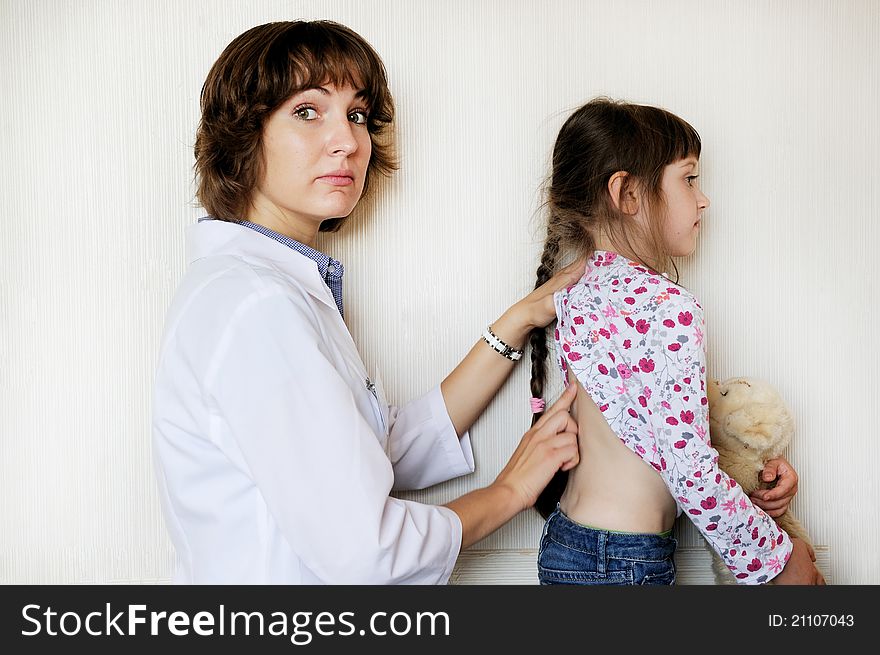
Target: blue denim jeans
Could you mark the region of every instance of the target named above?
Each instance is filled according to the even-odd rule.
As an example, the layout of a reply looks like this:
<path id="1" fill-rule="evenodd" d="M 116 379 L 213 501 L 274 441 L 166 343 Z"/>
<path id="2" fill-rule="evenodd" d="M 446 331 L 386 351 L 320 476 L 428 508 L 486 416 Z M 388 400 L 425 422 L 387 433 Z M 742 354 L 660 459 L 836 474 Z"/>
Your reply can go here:
<path id="1" fill-rule="evenodd" d="M 558 584 L 581 585 L 673 585 L 675 581 L 675 568 L 673 557 L 677 543 L 675 539 L 666 535 L 613 532 L 592 528 L 573 522 L 557 507 L 546 522 L 541 540 L 538 557 L 538 577 L 542 585 Z"/>

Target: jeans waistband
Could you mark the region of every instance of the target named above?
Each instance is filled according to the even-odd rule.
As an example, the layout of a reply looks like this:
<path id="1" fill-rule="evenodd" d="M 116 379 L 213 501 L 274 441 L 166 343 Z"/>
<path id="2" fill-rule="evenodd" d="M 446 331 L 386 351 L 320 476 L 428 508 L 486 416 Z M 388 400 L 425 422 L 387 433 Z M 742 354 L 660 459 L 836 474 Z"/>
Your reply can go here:
<path id="1" fill-rule="evenodd" d="M 609 531 L 582 525 L 571 520 L 558 508 L 548 517 L 544 532 L 554 541 L 577 550 L 603 557 L 612 553 L 616 557 L 625 559 L 629 558 L 645 561 L 663 561 L 674 554 L 677 542 L 671 535 L 651 533 L 629 533 Z"/>

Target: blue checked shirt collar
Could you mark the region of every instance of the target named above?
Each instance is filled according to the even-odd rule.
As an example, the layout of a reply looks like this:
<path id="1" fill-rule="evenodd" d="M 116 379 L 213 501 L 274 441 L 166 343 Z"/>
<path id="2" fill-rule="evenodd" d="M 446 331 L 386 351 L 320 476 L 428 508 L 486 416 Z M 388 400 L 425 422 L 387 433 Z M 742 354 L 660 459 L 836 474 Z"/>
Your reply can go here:
<path id="1" fill-rule="evenodd" d="M 287 246 L 314 261 L 317 265 L 321 277 L 330 290 L 340 314 L 344 317 L 342 290 L 342 281 L 344 270 L 342 263 L 308 246 L 261 225 L 243 219 L 239 224 L 254 230 Z M 213 220 L 207 217 L 198 220 Z"/>
<path id="2" fill-rule="evenodd" d="M 344 269 L 342 263 L 308 246 L 263 226 L 246 220 L 240 222 L 241 225 L 248 227 L 285 245 L 316 262 L 320 275 L 329 288 L 333 296 L 340 314 L 344 317 L 342 290 L 342 280 Z"/>

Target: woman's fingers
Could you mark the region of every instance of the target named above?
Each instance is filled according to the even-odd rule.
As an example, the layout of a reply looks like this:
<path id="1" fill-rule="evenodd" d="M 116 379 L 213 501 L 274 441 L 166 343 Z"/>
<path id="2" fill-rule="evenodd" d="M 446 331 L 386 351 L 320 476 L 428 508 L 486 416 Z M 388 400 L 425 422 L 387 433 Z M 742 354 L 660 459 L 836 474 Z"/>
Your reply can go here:
<path id="1" fill-rule="evenodd" d="M 566 445 L 564 449 L 563 455 L 565 455 L 561 470 L 568 471 L 579 465 L 579 450 L 576 433 L 571 433 L 573 437 L 572 443 Z"/>
<path id="2" fill-rule="evenodd" d="M 535 290 L 540 295 L 550 295 L 577 282 L 583 276 L 586 266 L 586 259 L 582 257 L 558 271 L 542 285 Z"/>
<path id="3" fill-rule="evenodd" d="M 559 290 L 577 282 L 584 274 L 586 266 L 586 258 L 580 257 L 573 262 L 556 273 L 551 280 L 555 280 L 560 283 L 554 290 Z"/>
<path id="4" fill-rule="evenodd" d="M 544 439 L 556 450 L 557 462 L 556 467 L 566 471 L 571 469 L 579 463 L 579 452 L 577 439 L 578 425 L 568 412 L 577 394 L 577 385 L 571 383 L 550 407 L 533 428 L 536 440 Z"/>
<path id="5" fill-rule="evenodd" d="M 547 422 L 555 415 L 560 412 L 568 412 L 577 395 L 577 385 L 569 384 L 557 400 L 547 408 L 540 419 L 536 423 L 533 429 L 537 428 Z"/>
<path id="6" fill-rule="evenodd" d="M 582 277 L 586 266 L 585 258 L 581 258 L 556 273 L 546 282 L 533 291 L 521 301 L 522 305 L 527 308 L 527 314 L 531 317 L 529 321 L 531 325 L 538 327 L 544 327 L 554 320 L 556 316 L 553 298 L 555 292 L 574 284 Z"/>

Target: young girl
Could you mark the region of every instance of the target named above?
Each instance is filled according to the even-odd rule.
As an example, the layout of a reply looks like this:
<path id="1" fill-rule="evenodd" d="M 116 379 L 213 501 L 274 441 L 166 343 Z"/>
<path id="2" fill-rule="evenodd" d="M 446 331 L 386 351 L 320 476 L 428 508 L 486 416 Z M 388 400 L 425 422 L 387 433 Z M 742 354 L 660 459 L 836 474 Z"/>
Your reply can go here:
<path id="1" fill-rule="evenodd" d="M 539 284 L 553 272 L 561 244 L 588 255 L 585 274 L 577 284 L 555 294 L 558 323 L 554 332 L 557 360 L 568 382 L 579 385 L 575 409 L 579 427 L 580 465 L 543 491 L 537 507 L 547 519 L 537 561 L 542 584 L 674 584 L 672 523 L 682 511 L 692 520 L 741 583 L 760 584 L 775 578 L 804 583 L 818 578 L 803 542 L 796 544 L 717 467 L 717 454 L 710 446 L 705 386 L 704 325 L 702 308 L 693 295 L 658 271 L 676 270 L 670 258 L 689 255 L 695 248 L 703 211 L 710 203 L 697 184 L 701 139 L 689 124 L 665 110 L 596 98 L 578 110 L 564 124 L 555 143 L 550 187 L 548 236 L 538 274 Z M 533 331 L 533 403 L 541 406 L 547 351 L 545 330 Z"/>

